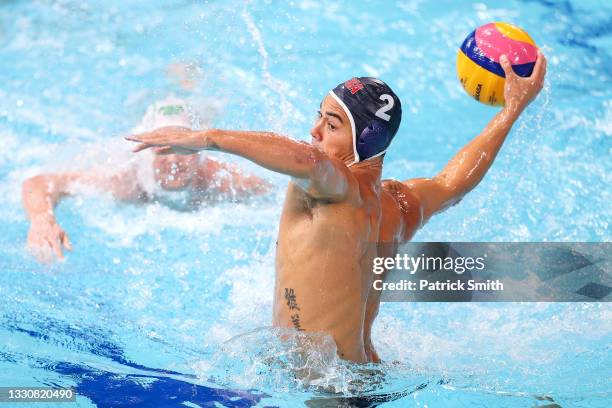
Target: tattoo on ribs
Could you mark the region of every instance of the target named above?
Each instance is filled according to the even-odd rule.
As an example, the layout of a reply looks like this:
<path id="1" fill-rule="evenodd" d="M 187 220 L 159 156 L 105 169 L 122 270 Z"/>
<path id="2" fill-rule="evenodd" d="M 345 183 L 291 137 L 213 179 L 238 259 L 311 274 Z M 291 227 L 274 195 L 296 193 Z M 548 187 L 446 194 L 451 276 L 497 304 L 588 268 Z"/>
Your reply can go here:
<path id="1" fill-rule="evenodd" d="M 284 296 L 287 302 L 287 304 L 290 310 L 297 310 L 299 311 L 300 309 L 297 304 L 295 292 L 293 288 L 284 288 Z"/>
<path id="2" fill-rule="evenodd" d="M 295 292 L 293 288 L 284 288 L 284 297 L 287 303 L 289 310 L 296 311 L 301 311 L 297 303 Z M 300 317 L 298 312 L 291 314 L 290 318 L 292 322 L 295 329 L 299 331 L 305 331 L 301 326 Z"/>

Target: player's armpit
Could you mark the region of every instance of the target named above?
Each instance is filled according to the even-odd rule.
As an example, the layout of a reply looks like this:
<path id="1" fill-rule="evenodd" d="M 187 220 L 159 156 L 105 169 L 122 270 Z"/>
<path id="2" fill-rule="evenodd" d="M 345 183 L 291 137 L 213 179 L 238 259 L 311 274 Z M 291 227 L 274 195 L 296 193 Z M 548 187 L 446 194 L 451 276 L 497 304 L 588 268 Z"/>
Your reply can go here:
<path id="1" fill-rule="evenodd" d="M 310 196 L 315 199 L 333 202 L 341 202 L 345 200 L 349 192 L 349 188 L 351 184 L 356 184 L 356 180 L 344 163 L 337 159 L 327 157 L 325 154 L 317 152 L 317 156 L 313 162 L 313 166 L 308 178 L 304 179 L 294 178 L 294 182 Z"/>

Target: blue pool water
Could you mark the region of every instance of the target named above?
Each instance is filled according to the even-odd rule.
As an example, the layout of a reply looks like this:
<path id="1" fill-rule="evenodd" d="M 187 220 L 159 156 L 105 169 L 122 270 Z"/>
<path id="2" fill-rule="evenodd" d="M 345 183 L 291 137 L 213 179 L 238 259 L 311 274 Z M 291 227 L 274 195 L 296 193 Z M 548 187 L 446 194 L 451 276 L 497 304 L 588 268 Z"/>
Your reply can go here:
<path id="1" fill-rule="evenodd" d="M 0 386 L 72 386 L 78 391 L 77 406 L 327 406 L 369 404 L 378 394 L 386 406 L 534 406 L 552 404 L 581 407 L 611 406 L 611 307 L 605 303 L 516 303 L 510 304 L 384 303 L 372 335 L 385 364 L 370 368 L 375 375 L 338 360 L 330 343 L 312 352 L 308 368 L 317 380 L 308 382 L 293 376 L 291 347 L 300 348 L 305 338 L 280 345 L 270 327 L 274 262 L 274 242 L 286 178 L 266 172 L 232 156 L 226 158 L 275 183 L 272 197 L 238 204 L 216 204 L 189 213 L 156 203 L 140 206 L 114 202 L 105 193 L 89 192 L 62 201 L 56 216 L 76 247 L 63 264 L 39 265 L 23 250 L 28 227 L 20 202 L 20 182 L 40 172 L 103 164 L 109 153 L 121 159 L 128 148 L 121 139 L 139 120 L 148 104 L 171 93 L 190 98 L 215 127 L 271 130 L 309 141 L 309 125 L 325 91 L 353 75 L 378 75 L 392 86 L 403 100 L 404 122 L 385 160 L 384 177 L 405 179 L 433 175 L 488 122 L 496 110 L 474 102 L 462 90 L 454 72 L 456 53 L 463 38 L 477 26 L 492 21 L 509 21 L 526 29 L 549 58 L 546 89 L 517 123 L 486 179 L 462 203 L 431 221 L 414 239 L 422 241 L 610 241 L 612 162 L 612 7 L 608 1 L 514 1 L 484 2 L 452 1 L 342 2 L 330 4 L 310 0 L 197 2 L 193 1 L 41 1 L 0 2 L 0 280 Z M 190 64 L 199 82 L 188 95 L 165 73 L 170 64 Z M 369 402 L 351 397 L 373 397 Z"/>

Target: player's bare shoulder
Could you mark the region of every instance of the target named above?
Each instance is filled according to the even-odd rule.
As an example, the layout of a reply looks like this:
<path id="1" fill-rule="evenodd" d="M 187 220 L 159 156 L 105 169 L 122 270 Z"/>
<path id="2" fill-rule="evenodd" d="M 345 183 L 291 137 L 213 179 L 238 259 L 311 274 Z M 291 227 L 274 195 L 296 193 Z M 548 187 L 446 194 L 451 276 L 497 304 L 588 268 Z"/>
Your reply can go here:
<path id="1" fill-rule="evenodd" d="M 381 203 L 383 210 L 383 229 L 386 224 L 393 225 L 401 225 L 402 240 L 409 240 L 421 226 L 422 220 L 422 209 L 421 204 L 416 195 L 412 193 L 407 185 L 399 181 L 390 179 L 382 181 Z"/>

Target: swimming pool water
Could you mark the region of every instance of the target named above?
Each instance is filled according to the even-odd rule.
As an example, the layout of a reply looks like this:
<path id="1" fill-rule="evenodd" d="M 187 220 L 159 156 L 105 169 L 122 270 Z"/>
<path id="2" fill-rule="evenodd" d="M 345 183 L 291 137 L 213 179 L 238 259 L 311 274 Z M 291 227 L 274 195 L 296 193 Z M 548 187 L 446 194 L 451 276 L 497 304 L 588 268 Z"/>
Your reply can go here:
<path id="1" fill-rule="evenodd" d="M 484 181 L 458 205 L 432 220 L 414 239 L 422 241 L 610 241 L 611 198 L 612 77 L 612 7 L 606 1 L 398 2 L 234 1 L 103 1 L 9 1 L 0 3 L 0 246 L 0 386 L 75 386 L 78 406 L 120 406 L 128 403 L 155 406 L 305 406 L 337 406 L 337 402 L 321 401 L 321 390 L 336 391 L 339 397 L 400 393 L 382 406 L 528 406 L 554 404 L 585 407 L 610 406 L 612 308 L 606 303 L 509 303 L 505 304 L 383 303 L 372 336 L 384 363 L 384 377 L 364 373 L 336 358 L 330 344 L 311 355 L 319 383 L 297 380 L 286 366 L 292 362 L 287 344 L 276 344 L 270 328 L 276 231 L 286 179 L 237 158 L 221 156 L 275 183 L 272 197 L 236 204 L 215 204 L 187 213 L 156 203 L 140 206 L 114 202 L 106 194 L 89 192 L 63 201 L 56 210 L 59 223 L 69 234 L 75 248 L 64 263 L 38 265 L 23 249 L 28 227 L 20 202 L 20 182 L 42 171 L 88 166 L 93 155 L 103 161 L 108 153 L 124 158 L 126 148 L 121 139 L 139 120 L 147 105 L 171 93 L 191 98 L 216 127 L 271 130 L 309 141 L 308 128 L 323 95 L 339 82 L 356 75 L 380 76 L 396 90 L 404 107 L 403 123 L 385 159 L 385 177 L 402 179 L 434 175 L 497 111 L 467 98 L 455 75 L 455 56 L 462 39 L 477 26 L 490 21 L 509 21 L 527 30 L 549 60 L 546 88 L 516 125 Z M 171 63 L 192 64 L 200 83 L 188 94 L 166 77 Z"/>

